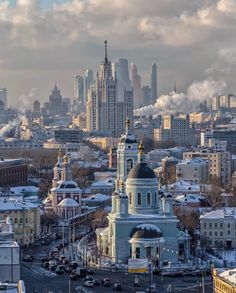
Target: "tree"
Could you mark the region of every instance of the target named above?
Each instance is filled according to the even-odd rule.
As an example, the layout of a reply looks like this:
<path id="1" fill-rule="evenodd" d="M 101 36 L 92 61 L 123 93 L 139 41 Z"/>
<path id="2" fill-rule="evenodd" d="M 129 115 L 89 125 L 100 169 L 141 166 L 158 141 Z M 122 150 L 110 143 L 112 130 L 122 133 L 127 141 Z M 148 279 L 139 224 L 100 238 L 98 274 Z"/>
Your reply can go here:
<path id="1" fill-rule="evenodd" d="M 211 176 L 209 180 L 209 187 L 206 194 L 206 198 L 210 205 L 214 210 L 219 208 L 222 207 L 223 203 L 221 193 L 221 183 L 219 178 L 215 176 Z"/>

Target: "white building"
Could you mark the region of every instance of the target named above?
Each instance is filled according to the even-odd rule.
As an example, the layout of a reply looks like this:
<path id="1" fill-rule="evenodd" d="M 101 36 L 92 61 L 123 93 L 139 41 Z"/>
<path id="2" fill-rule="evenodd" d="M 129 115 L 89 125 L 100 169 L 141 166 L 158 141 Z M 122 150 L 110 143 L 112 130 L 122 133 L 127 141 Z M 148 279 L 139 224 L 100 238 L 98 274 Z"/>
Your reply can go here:
<path id="1" fill-rule="evenodd" d="M 223 208 L 216 210 L 212 211 L 200 217 L 200 234 L 202 241 L 206 243 L 206 245 L 210 247 L 215 248 L 236 249 L 236 208 Z"/>
<path id="2" fill-rule="evenodd" d="M 72 175 L 71 169 L 69 163 L 69 159 L 68 155 L 62 158 L 60 151 L 58 157 L 58 161 L 54 168 L 54 176 L 52 184 L 52 188 L 47 198 L 44 202 L 46 212 L 47 211 L 52 211 L 62 219 L 64 220 L 68 220 L 78 215 L 81 211 L 81 194 L 82 192 L 77 183 L 73 180 Z"/>
<path id="3" fill-rule="evenodd" d="M 8 216 L 5 220 L 0 222 L 0 284 L 5 282 L 15 283 L 19 281 L 20 277 L 20 248 L 18 244 L 18 243 L 13 240 L 13 229 L 12 225 L 11 220 Z M 0 291 L 2 292 L 1 288 Z"/>
<path id="4" fill-rule="evenodd" d="M 190 181 L 194 183 L 207 183 L 208 177 L 208 161 L 197 158 L 195 159 L 187 160 L 183 160 L 176 165 L 176 180 L 185 180 Z"/>

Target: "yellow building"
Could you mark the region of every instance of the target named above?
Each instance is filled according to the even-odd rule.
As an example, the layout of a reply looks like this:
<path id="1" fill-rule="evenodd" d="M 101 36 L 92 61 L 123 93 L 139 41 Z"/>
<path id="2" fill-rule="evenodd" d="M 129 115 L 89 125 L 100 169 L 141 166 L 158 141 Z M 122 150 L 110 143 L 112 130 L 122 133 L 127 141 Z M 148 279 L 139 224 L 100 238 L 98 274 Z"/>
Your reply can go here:
<path id="1" fill-rule="evenodd" d="M 41 229 L 40 224 L 40 210 L 38 205 L 31 203 L 23 201 L 13 200 L 4 198 L 0 200 L 0 219 L 4 219 L 9 216 L 12 220 L 14 236 L 14 240 L 18 242 L 19 245 L 28 245 L 33 243 L 40 238 Z"/>
<path id="2" fill-rule="evenodd" d="M 236 293 L 236 269 L 228 269 L 220 268 L 216 268 L 212 270 L 213 282 L 214 289 L 214 293 Z"/>

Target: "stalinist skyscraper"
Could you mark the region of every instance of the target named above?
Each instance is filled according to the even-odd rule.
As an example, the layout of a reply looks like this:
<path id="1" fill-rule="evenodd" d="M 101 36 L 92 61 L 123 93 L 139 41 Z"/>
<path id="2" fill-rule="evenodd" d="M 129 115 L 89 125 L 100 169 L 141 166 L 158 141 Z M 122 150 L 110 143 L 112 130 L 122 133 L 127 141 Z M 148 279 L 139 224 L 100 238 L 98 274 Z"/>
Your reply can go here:
<path id="1" fill-rule="evenodd" d="M 151 101 L 153 105 L 156 101 L 157 97 L 157 67 L 155 63 L 152 65 L 151 78 Z"/>
<path id="2" fill-rule="evenodd" d="M 108 60 L 107 49 L 107 41 L 105 41 L 105 57 L 103 62 L 101 63 L 94 88 L 89 91 L 87 104 L 86 107 L 86 123 L 87 131 L 96 131 L 104 134 L 110 136 L 116 137 L 121 135 L 125 130 L 125 122 L 128 117 L 132 124 L 133 122 L 133 91 L 129 89 L 124 89 L 122 102 L 118 100 L 117 89 L 117 83 L 116 72 L 112 71 L 112 63 Z"/>

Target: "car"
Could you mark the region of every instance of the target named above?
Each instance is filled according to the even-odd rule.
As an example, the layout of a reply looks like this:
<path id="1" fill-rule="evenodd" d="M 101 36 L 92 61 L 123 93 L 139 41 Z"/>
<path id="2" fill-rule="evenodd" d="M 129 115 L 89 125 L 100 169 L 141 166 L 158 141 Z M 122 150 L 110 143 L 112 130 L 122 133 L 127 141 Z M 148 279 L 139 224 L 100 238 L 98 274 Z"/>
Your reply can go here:
<path id="1" fill-rule="evenodd" d="M 49 269 L 49 261 L 44 262 L 42 263 L 42 267 L 46 269 Z"/>
<path id="2" fill-rule="evenodd" d="M 94 281 L 93 279 L 94 285 L 98 286 L 96 285 L 100 285 L 100 281 L 98 279 L 94 279 Z"/>
<path id="3" fill-rule="evenodd" d="M 116 283 L 115 283 L 113 287 L 113 290 L 116 291 L 122 291 L 122 288 L 120 284 Z"/>
<path id="4" fill-rule="evenodd" d="M 68 259 L 64 258 L 62 261 L 63 264 L 69 264 L 69 263 Z"/>
<path id="5" fill-rule="evenodd" d="M 73 261 L 69 263 L 69 265 L 71 268 L 75 269 L 79 266 L 77 262 L 75 261 Z"/>
<path id="6" fill-rule="evenodd" d="M 58 265 L 55 270 L 56 273 L 59 274 L 63 274 L 64 272 L 64 266 L 62 265 Z"/>
<path id="7" fill-rule="evenodd" d="M 94 285 L 93 281 L 89 280 L 87 281 L 85 281 L 84 284 L 85 287 L 94 287 Z"/>
<path id="8" fill-rule="evenodd" d="M 90 276 L 86 276 L 85 279 L 85 281 L 93 281 L 93 278 Z"/>
<path id="9" fill-rule="evenodd" d="M 65 271 L 68 273 L 73 273 L 73 269 L 71 267 L 67 266 L 66 268 L 65 266 Z M 76 273 L 75 272 L 75 274 L 76 274 Z"/>
<path id="10" fill-rule="evenodd" d="M 105 278 L 102 280 L 102 284 L 106 287 L 110 287 L 111 286 L 111 282 L 109 278 Z"/>
<path id="11" fill-rule="evenodd" d="M 69 276 L 70 280 L 77 280 L 77 275 L 73 273 L 72 272 Z"/>
<path id="12" fill-rule="evenodd" d="M 88 275 L 94 275 L 95 273 L 95 271 L 91 269 L 87 269 L 86 271 Z"/>
<path id="13" fill-rule="evenodd" d="M 31 255 L 26 255 L 23 259 L 23 261 L 30 262 L 32 262 L 34 259 L 35 258 Z"/>

